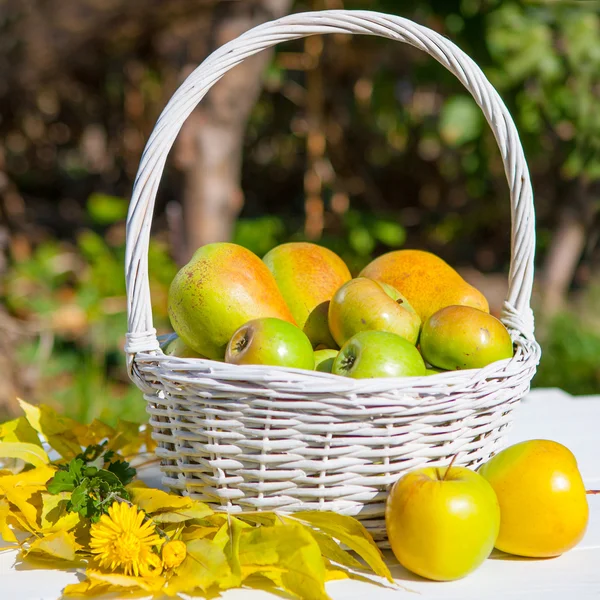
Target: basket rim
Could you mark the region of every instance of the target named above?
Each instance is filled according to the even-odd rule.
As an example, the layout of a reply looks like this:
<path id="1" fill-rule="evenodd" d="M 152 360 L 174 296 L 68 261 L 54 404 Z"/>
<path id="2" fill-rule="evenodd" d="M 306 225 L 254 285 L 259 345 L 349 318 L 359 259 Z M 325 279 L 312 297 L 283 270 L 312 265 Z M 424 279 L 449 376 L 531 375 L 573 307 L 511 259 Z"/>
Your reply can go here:
<path id="1" fill-rule="evenodd" d="M 262 365 L 235 365 L 208 359 L 176 357 L 164 354 L 161 350 L 137 353 L 136 364 L 132 363 L 136 378 L 148 387 L 147 381 L 152 375 L 160 380 L 168 380 L 173 384 L 191 385 L 199 381 L 231 387 L 231 392 L 241 396 L 269 390 L 287 402 L 286 396 L 313 401 L 312 396 L 325 397 L 329 394 L 340 397 L 347 396 L 366 398 L 370 396 L 391 394 L 397 398 L 403 395 L 434 396 L 454 396 L 474 387 L 522 376 L 537 366 L 541 352 L 538 342 L 520 336 L 514 340 L 517 350 L 512 358 L 494 362 L 482 368 L 450 371 L 427 376 L 357 379 L 321 372 Z M 319 402 L 328 402 L 320 397 Z"/>

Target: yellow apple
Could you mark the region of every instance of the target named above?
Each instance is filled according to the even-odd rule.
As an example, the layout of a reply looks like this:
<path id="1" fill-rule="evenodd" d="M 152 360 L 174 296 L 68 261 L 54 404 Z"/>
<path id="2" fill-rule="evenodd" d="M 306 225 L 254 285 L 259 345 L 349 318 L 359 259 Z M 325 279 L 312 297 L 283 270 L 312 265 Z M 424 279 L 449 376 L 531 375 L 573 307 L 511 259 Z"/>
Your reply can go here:
<path id="1" fill-rule="evenodd" d="M 395 483 L 388 497 L 385 516 L 388 536 L 394 555 L 404 567 L 420 576 L 439 581 L 447 581 L 461 578 L 477 568 L 489 555 L 494 546 L 500 525 L 500 511 L 494 491 L 485 479 L 475 472 L 463 467 L 444 468 L 426 467 L 408 473 Z"/>
<path id="2" fill-rule="evenodd" d="M 574 457 L 570 450 L 557 442 L 546 440 L 529 440 L 506 448 L 480 467 L 479 472 L 494 488 L 500 505 L 501 515 L 500 533 L 496 542 L 497 548 L 508 553 L 529 557 L 550 557 L 560 555 L 573 547 L 583 538 L 587 525 L 589 512 L 585 488 Z"/>

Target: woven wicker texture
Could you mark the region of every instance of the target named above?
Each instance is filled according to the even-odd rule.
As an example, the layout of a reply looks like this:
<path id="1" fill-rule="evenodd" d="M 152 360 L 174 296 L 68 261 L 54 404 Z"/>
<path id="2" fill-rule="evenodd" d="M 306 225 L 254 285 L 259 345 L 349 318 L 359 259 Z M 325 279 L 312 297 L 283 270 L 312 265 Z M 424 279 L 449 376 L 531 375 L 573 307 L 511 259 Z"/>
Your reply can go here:
<path id="1" fill-rule="evenodd" d="M 380 542 L 385 546 L 384 505 L 388 488 L 404 471 L 427 463 L 445 465 L 456 455 L 456 464 L 476 466 L 499 448 L 515 403 L 528 391 L 539 357 L 530 305 L 535 241 L 533 198 L 528 171 L 516 128 L 504 104 L 476 64 L 450 41 L 429 29 L 397 16 L 364 11 L 324 11 L 292 15 L 254 28 L 214 52 L 182 84 L 163 111 L 146 146 L 136 178 L 127 223 L 126 271 L 129 321 L 126 348 L 130 375 L 145 395 L 167 486 L 226 510 L 330 510 L 358 516 Z M 208 91 L 226 72 L 246 58 L 280 42 L 323 33 L 370 34 L 401 41 L 427 52 L 458 78 L 480 106 L 494 134 L 501 153 L 510 190 L 512 220 L 509 289 L 502 317 L 516 345 L 515 357 L 478 370 L 452 372 L 421 378 L 355 380 L 321 373 L 271 367 L 230 365 L 213 361 L 167 357 L 160 350 L 152 320 L 147 260 L 153 206 L 166 157 L 185 119 Z"/>

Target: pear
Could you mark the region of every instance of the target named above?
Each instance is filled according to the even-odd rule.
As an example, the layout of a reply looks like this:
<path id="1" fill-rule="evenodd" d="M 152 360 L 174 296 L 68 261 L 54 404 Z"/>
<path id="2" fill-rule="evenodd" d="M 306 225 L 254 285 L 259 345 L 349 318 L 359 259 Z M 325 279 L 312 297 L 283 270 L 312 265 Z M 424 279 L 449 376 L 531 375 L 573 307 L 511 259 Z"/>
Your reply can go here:
<path id="1" fill-rule="evenodd" d="M 223 360 L 228 342 L 235 331 L 250 320 L 265 317 L 275 317 L 295 324 L 294 319 L 284 300 L 270 271 L 256 255 L 241 246 L 230 243 L 213 243 L 201 247 L 196 251 L 188 264 L 181 268 L 171 283 L 168 299 L 168 310 L 172 327 L 185 345 L 195 352 L 210 359 Z"/>
<path id="2" fill-rule="evenodd" d="M 329 311 L 329 325 L 331 333 L 337 343 L 341 346 L 351 337 L 361 331 L 373 330 L 390 332 L 401 336 L 414 345 L 417 342 L 421 323 L 419 317 L 403 296 L 392 287 L 370 279 L 360 277 L 351 280 L 342 286 L 335 294 L 330 304 Z"/>
<path id="3" fill-rule="evenodd" d="M 485 312 L 489 312 L 488 302 L 481 292 L 466 282 L 450 265 L 434 254 L 419 250 L 396 250 L 383 255 L 375 259 L 364 268 L 359 275 L 387 283 L 403 294 L 424 322 L 433 314 L 446 306 L 455 305 L 471 306 Z"/>
<path id="4" fill-rule="evenodd" d="M 293 242 L 276 246 L 264 256 L 263 261 L 272 272 L 279 288 L 297 324 L 309 338 L 314 348 L 320 345 L 330 348 L 337 347 L 328 328 L 328 311 L 329 303 L 334 294 L 343 284 L 351 279 L 351 274 L 342 259 L 329 249 L 312 243 L 302 242 Z"/>

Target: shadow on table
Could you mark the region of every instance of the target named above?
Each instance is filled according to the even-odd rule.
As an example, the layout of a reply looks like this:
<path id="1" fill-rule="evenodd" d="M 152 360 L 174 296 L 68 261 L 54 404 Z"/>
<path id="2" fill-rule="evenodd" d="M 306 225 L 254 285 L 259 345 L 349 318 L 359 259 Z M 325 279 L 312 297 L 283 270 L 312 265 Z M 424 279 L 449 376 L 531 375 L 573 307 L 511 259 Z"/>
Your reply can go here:
<path id="1" fill-rule="evenodd" d="M 488 559 L 494 560 L 513 561 L 524 561 L 529 562 L 546 561 L 556 557 L 537 558 L 513 555 L 494 549 Z"/>

